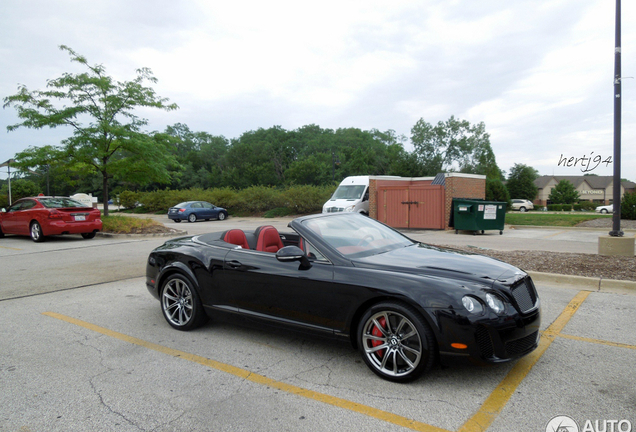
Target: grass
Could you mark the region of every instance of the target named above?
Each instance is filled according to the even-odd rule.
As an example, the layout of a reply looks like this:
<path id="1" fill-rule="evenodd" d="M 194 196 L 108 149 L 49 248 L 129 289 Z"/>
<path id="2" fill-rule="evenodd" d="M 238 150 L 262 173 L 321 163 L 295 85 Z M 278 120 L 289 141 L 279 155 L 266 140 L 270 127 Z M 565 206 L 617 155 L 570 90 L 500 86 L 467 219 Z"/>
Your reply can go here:
<path id="1" fill-rule="evenodd" d="M 149 218 L 130 217 L 121 215 L 112 216 L 114 215 L 104 216 L 102 214 L 103 231 L 113 233 L 124 234 L 140 232 L 154 226 L 160 226 L 161 224 Z"/>
<path id="2" fill-rule="evenodd" d="M 510 212 L 506 214 L 505 221 L 506 224 L 515 225 L 551 226 L 560 226 L 571 227 L 576 225 L 581 222 L 601 218 L 611 218 L 613 215 L 602 215 L 595 213 L 580 213 L 568 212 L 554 213 L 532 212 L 523 213 L 519 212 Z"/>

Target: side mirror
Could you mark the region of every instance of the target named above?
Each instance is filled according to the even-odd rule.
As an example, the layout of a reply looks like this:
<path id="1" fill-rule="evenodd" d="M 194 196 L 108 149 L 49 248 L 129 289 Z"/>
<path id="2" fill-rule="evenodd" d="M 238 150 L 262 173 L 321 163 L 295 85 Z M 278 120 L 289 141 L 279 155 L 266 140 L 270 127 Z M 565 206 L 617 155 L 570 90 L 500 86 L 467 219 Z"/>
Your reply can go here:
<path id="1" fill-rule="evenodd" d="M 282 248 L 277 251 L 276 256 L 277 260 L 283 262 L 300 261 L 300 269 L 307 269 L 311 267 L 309 260 L 303 250 L 296 246 L 287 246 Z"/>

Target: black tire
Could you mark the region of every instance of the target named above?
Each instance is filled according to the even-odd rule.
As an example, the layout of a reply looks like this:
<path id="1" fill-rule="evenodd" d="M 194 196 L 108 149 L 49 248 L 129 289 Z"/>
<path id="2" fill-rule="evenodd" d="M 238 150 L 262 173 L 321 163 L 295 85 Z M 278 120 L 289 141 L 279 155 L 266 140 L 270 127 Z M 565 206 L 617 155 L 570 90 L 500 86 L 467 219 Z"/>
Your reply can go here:
<path id="1" fill-rule="evenodd" d="M 196 214 L 192 213 L 188 216 L 188 220 L 191 224 L 192 223 L 196 222 L 197 218 Z"/>
<path id="2" fill-rule="evenodd" d="M 176 223 L 180 223 L 182 221 L 180 219 L 179 219 L 172 220 Z"/>
<path id="3" fill-rule="evenodd" d="M 33 221 L 30 226 L 30 233 L 31 239 L 35 242 L 43 242 L 44 240 L 44 236 L 42 232 L 42 229 L 40 225 L 37 221 Z"/>
<path id="4" fill-rule="evenodd" d="M 207 321 L 207 316 L 194 286 L 190 279 L 180 274 L 172 274 L 164 282 L 162 286 L 160 299 L 161 307 L 164 317 L 169 324 L 175 329 L 185 331 L 195 329 Z"/>
<path id="5" fill-rule="evenodd" d="M 222 221 L 226 219 L 227 216 L 225 212 L 220 212 L 218 216 L 218 220 Z"/>
<path id="6" fill-rule="evenodd" d="M 82 233 L 81 236 L 85 239 L 93 239 L 96 235 L 95 231 L 90 233 Z"/>
<path id="7" fill-rule="evenodd" d="M 363 359 L 369 368 L 377 375 L 386 380 L 396 382 L 408 382 L 414 380 L 430 369 L 434 363 L 437 351 L 435 338 L 429 326 L 415 309 L 405 304 L 394 302 L 382 302 L 371 307 L 363 316 L 358 326 L 357 335 L 358 346 Z"/>
<path id="8" fill-rule="evenodd" d="M 605 214 L 609 213 L 608 212 L 608 210 L 606 209 L 601 209 L 600 213 Z"/>
<path id="9" fill-rule="evenodd" d="M 3 238 L 4 236 L 4 234 L 0 225 L 0 238 Z"/>

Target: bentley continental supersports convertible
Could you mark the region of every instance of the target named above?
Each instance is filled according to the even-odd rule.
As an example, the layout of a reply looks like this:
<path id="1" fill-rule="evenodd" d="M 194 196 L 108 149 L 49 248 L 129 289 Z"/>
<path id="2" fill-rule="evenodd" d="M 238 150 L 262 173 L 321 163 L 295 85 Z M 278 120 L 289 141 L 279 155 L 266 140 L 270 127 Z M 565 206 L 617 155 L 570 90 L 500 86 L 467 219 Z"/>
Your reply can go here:
<path id="1" fill-rule="evenodd" d="M 190 330 L 202 324 L 210 316 L 232 313 L 349 339 L 372 371 L 386 380 L 401 382 L 413 380 L 431 368 L 439 355 L 466 356 L 489 362 L 502 362 L 518 358 L 535 350 L 539 341 L 540 303 L 533 281 L 525 272 L 503 262 L 479 255 L 438 248 L 411 240 L 400 233 L 366 216 L 341 213 L 300 217 L 289 222 L 290 232 L 278 232 L 273 226 L 263 226 L 253 231 L 231 230 L 170 240 L 150 253 L 147 265 L 147 289 L 159 300 L 164 317 L 171 326 L 179 330 Z"/>

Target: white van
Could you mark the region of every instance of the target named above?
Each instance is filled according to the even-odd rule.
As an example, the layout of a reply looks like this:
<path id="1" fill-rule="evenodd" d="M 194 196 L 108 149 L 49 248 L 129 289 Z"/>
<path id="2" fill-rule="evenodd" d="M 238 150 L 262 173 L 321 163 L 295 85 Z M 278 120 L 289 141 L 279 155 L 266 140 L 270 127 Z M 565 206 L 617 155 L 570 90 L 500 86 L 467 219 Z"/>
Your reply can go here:
<path id="1" fill-rule="evenodd" d="M 369 176 L 352 176 L 344 179 L 340 184 L 330 199 L 323 206 L 322 213 L 344 212 L 356 212 L 369 215 Z"/>

